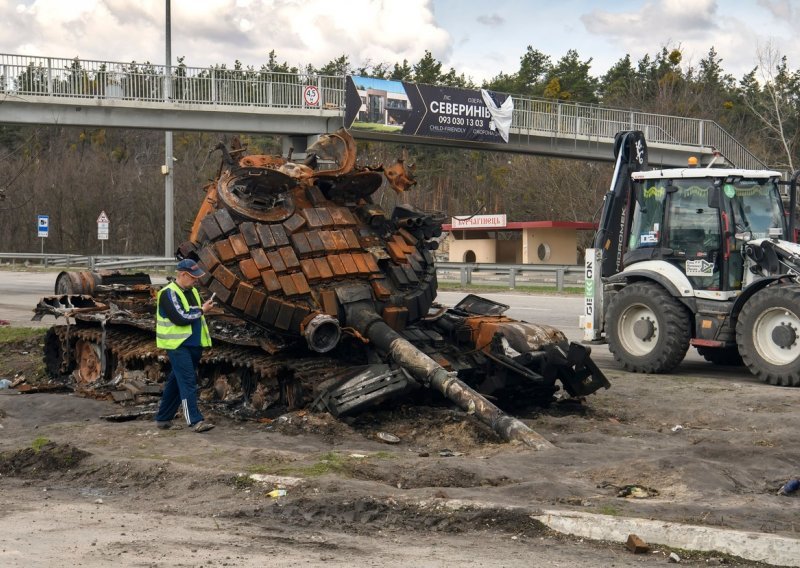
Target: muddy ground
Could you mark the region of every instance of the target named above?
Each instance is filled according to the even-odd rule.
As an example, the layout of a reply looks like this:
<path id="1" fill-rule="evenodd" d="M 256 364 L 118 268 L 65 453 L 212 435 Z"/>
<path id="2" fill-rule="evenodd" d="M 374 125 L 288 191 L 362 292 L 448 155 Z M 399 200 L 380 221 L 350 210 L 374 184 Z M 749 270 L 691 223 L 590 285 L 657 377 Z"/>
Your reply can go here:
<path id="1" fill-rule="evenodd" d="M 585 541 L 556 535 L 530 517 L 541 509 L 569 509 L 606 515 L 636 517 L 797 536 L 800 525 L 800 498 L 776 495 L 783 482 L 800 474 L 798 446 L 800 390 L 766 386 L 742 377 L 741 371 L 651 376 L 631 375 L 609 368 L 612 389 L 590 397 L 585 405 L 565 404 L 523 415 L 526 422 L 555 445 L 555 449 L 537 452 L 497 440 L 489 429 L 453 408 L 399 408 L 373 413 L 345 424 L 324 414 L 290 413 L 270 423 L 237 422 L 213 415 L 218 428 L 203 434 L 182 430 L 158 431 L 149 420 L 112 423 L 99 417 L 122 410 L 115 404 L 64 394 L 18 394 L 13 390 L 0 390 L 0 566 L 297 566 L 575 566 L 632 566 L 667 563 L 668 549 L 655 545 L 649 554 L 633 555 L 622 544 Z M 0 347 L 0 378 L 40 373 L 40 359 L 34 341 Z M 683 565 L 757 565 L 735 558 L 678 551 Z M 401 438 L 398 445 L 385 444 L 375 436 L 384 431 Z M 287 493 L 275 499 L 266 494 L 279 486 Z"/>

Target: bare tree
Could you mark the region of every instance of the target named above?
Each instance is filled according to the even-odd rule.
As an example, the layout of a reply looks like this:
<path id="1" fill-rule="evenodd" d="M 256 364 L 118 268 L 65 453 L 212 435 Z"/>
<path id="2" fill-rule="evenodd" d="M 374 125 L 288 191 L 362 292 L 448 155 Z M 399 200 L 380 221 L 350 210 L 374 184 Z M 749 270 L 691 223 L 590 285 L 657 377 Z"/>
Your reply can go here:
<path id="1" fill-rule="evenodd" d="M 763 126 L 769 138 L 780 149 L 786 161 L 784 165 L 791 171 L 795 170 L 793 157 L 796 149 L 798 119 L 796 89 L 798 82 L 797 72 L 792 73 L 788 69 L 786 56 L 781 54 L 771 41 L 764 45 L 759 45 L 757 53 L 758 64 L 755 70 L 743 79 L 742 83 L 743 98 L 747 107 Z"/>

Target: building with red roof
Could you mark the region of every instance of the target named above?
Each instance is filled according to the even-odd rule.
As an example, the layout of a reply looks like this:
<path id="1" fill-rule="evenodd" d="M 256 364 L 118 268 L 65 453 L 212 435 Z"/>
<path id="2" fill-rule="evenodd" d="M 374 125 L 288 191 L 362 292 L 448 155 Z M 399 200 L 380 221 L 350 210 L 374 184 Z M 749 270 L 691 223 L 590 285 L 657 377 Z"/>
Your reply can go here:
<path id="1" fill-rule="evenodd" d="M 573 265 L 578 264 L 578 231 L 595 231 L 595 226 L 592 222 L 537 221 L 507 222 L 505 214 L 479 215 L 467 217 L 453 217 L 450 224 L 443 224 L 443 230 L 448 232 L 449 262 L 465 262 L 507 264 L 544 264 Z"/>

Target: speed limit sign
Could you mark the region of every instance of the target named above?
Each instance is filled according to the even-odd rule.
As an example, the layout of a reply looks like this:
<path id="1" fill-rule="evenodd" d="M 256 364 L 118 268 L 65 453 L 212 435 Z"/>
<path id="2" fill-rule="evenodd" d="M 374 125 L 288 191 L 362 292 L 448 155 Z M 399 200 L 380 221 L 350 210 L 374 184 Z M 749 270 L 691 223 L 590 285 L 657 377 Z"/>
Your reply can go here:
<path id="1" fill-rule="evenodd" d="M 311 106 L 318 106 L 320 99 L 320 93 L 318 87 L 313 85 L 308 85 L 304 87 L 303 95 L 305 104 Z"/>

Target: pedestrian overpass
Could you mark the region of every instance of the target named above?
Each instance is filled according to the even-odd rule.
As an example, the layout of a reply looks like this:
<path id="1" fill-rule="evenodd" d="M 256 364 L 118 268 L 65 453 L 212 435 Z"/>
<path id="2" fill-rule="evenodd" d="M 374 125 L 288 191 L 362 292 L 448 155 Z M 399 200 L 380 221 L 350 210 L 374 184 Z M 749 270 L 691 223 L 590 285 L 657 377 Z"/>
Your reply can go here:
<path id="1" fill-rule="evenodd" d="M 206 68 L 130 63 L 0 54 L 0 123 L 197 131 L 242 132 L 283 135 L 285 152 L 290 146 L 300 154 L 318 134 L 332 132 L 343 126 L 345 106 L 345 77 L 281 73 L 260 69 L 227 69 L 224 65 Z M 609 108 L 596 105 L 514 96 L 514 112 L 508 145 L 401 135 L 390 132 L 350 130 L 356 138 L 412 144 L 427 144 L 612 162 L 614 134 L 621 130 L 642 130 L 645 134 L 652 166 L 683 166 L 690 155 L 698 156 L 703 164 L 709 161 L 715 149 L 737 167 L 759 169 L 766 165 L 712 121 Z M 305 97 L 311 87 L 317 96 Z"/>

